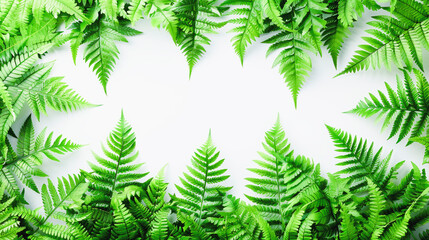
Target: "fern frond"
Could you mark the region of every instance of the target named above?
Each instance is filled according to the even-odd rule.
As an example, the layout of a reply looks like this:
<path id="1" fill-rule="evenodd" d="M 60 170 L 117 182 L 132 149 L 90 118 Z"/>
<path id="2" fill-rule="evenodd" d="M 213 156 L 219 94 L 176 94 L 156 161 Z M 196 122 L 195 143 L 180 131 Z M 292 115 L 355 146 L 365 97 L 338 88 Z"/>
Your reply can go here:
<path id="1" fill-rule="evenodd" d="M 107 140 L 107 147 L 101 146 L 105 157 L 102 157 L 94 153 L 94 156 L 98 164 L 90 163 L 89 164 L 93 172 L 91 173 L 83 172 L 90 183 L 90 188 L 92 195 L 91 205 L 106 210 L 110 209 L 112 198 L 115 194 L 124 190 L 126 186 L 137 185 L 139 180 L 149 173 L 140 173 L 136 172 L 144 163 L 132 164 L 138 158 L 138 152 L 135 152 L 136 141 L 134 132 L 122 113 L 120 119 L 115 128 L 110 134 Z"/>
<path id="2" fill-rule="evenodd" d="M 257 196 L 246 196 L 250 201 L 256 204 L 256 208 L 260 211 L 262 216 L 266 219 L 278 236 L 281 236 L 287 223 L 284 215 L 283 214 L 287 206 L 286 195 L 287 197 L 287 191 L 286 186 L 283 180 L 284 175 L 281 171 L 286 156 L 292 154 L 290 147 L 285 137 L 285 133 L 282 128 L 280 123 L 280 119 L 278 118 L 273 128 L 265 133 L 265 143 L 262 144 L 266 152 L 258 152 L 262 160 L 256 160 L 255 162 L 259 167 L 247 169 L 258 176 L 253 178 L 246 178 L 251 184 L 247 185 Z"/>
<path id="3" fill-rule="evenodd" d="M 37 220 L 37 214 L 29 218 L 24 216 L 23 218 L 29 220 L 34 224 L 35 228 L 31 233 L 32 237 L 45 236 L 57 237 L 61 239 L 73 239 L 74 228 L 60 225 L 55 225 L 47 221 L 51 218 L 68 221 L 69 217 L 73 223 L 73 221 L 71 212 L 66 215 L 59 210 L 67 210 L 83 203 L 82 197 L 89 187 L 83 175 L 69 175 L 68 178 L 63 177 L 58 179 L 58 185 L 56 189 L 51 180 L 48 179 L 48 185 L 44 184 L 42 187 L 41 195 L 43 202 L 43 206 L 45 213 L 45 217 Z M 79 217 L 79 219 L 83 219 L 88 216 L 84 215 Z M 37 221 L 31 221 L 35 219 Z"/>
<path id="4" fill-rule="evenodd" d="M 254 206 L 250 206 L 231 195 L 229 195 L 224 198 L 224 210 L 218 213 L 221 217 L 210 218 L 209 220 L 217 226 L 217 234 L 223 239 L 257 239 L 272 240 L 277 239 L 274 232 L 256 209 Z"/>
<path id="5" fill-rule="evenodd" d="M 317 50 L 320 55 L 322 54 L 321 49 L 322 42 L 321 41 L 321 29 L 325 28 L 326 22 L 323 18 L 323 14 L 330 12 L 327 4 L 322 0 L 296 0 L 290 4 L 288 3 L 285 5 L 289 5 L 290 10 L 294 15 L 294 29 L 299 31 L 303 35 L 307 35 L 315 49 Z"/>
<path id="6" fill-rule="evenodd" d="M 342 48 L 343 43 L 350 33 L 349 29 L 353 25 L 344 25 L 340 22 L 339 18 L 338 9 L 338 1 L 332 1 L 328 6 L 331 11 L 325 19 L 326 21 L 326 27 L 322 29 L 321 36 L 322 34 L 322 40 L 324 44 L 328 49 L 333 61 L 335 68 L 337 68 L 337 60 L 340 52 Z"/>
<path id="7" fill-rule="evenodd" d="M 360 46 L 361 50 L 357 51 L 347 66 L 339 75 L 354 72 L 361 70 L 368 69 L 370 65 L 375 69 L 383 65 L 390 70 L 392 62 L 399 68 L 406 67 L 411 70 L 414 62 L 421 69 L 423 69 L 422 56 L 423 47 L 429 50 L 429 6 L 417 0 L 397 0 L 393 14 L 395 17 L 385 15 L 375 16 L 374 21 L 367 23 L 371 26 L 376 27 L 366 31 L 372 36 L 363 38 L 367 43 Z"/>
<path id="8" fill-rule="evenodd" d="M 389 84 L 385 83 L 387 94 L 386 94 L 378 90 L 379 98 L 370 93 L 370 98 L 366 98 L 357 105 L 353 110 L 349 111 L 363 117 L 368 118 L 376 114 L 378 118 L 384 118 L 383 128 L 392 124 L 392 129 L 389 136 L 389 139 L 398 134 L 398 143 L 402 140 L 411 132 L 410 138 L 421 136 L 427 128 L 429 116 L 429 84 L 422 72 L 414 68 L 414 74 L 417 80 L 415 83 L 407 71 L 403 70 L 404 76 L 404 81 L 397 79 L 397 89 L 395 92 Z"/>
<path id="9" fill-rule="evenodd" d="M 37 4 L 44 4 L 41 6 L 44 6 L 47 12 L 51 13 L 56 17 L 59 13 L 64 12 L 66 13 L 74 16 L 81 21 L 90 22 L 90 20 L 85 16 L 80 8 L 79 8 L 74 0 L 44 0 L 42 1 L 38 0 Z"/>
<path id="10" fill-rule="evenodd" d="M 373 239 L 374 237 L 378 238 L 380 236 L 376 236 L 376 234 L 383 231 L 386 225 L 385 218 L 382 214 L 382 210 L 384 210 L 385 204 L 386 202 L 383 196 L 383 194 L 374 182 L 373 183 L 368 177 L 367 179 L 369 195 L 369 216 L 366 222 L 364 223 L 362 232 L 361 237 L 365 239 Z"/>
<path id="11" fill-rule="evenodd" d="M 341 24 L 346 27 L 351 26 L 355 20 L 356 20 L 363 15 L 362 14 L 364 11 L 364 6 L 363 1 L 359 0 L 338 0 L 338 18 Z"/>
<path id="12" fill-rule="evenodd" d="M 82 42 L 83 44 L 87 43 L 84 53 L 84 58 L 86 62 L 89 62 L 89 66 L 92 66 L 97 75 L 106 93 L 107 89 L 107 84 L 110 75 L 118 58 L 119 51 L 114 42 L 127 42 L 126 36 L 133 36 L 139 34 L 140 32 L 129 27 L 128 27 L 122 22 L 115 23 L 108 20 L 104 16 L 99 16 L 97 20 L 86 28 Z"/>
<path id="13" fill-rule="evenodd" d="M 178 27 L 178 21 L 177 17 L 173 11 L 174 10 L 173 5 L 173 1 L 169 0 L 149 0 L 146 5 L 144 11 L 145 15 L 150 17 L 152 26 L 159 28 L 163 28 L 169 32 L 174 42 L 176 42 Z"/>
<path id="14" fill-rule="evenodd" d="M 216 6 L 215 7 L 216 0 L 180 0 L 176 2 L 173 9 L 178 20 L 178 29 L 176 41 L 177 45 L 180 47 L 186 58 L 189 66 L 189 75 L 190 77 L 194 66 L 201 57 L 205 51 L 204 45 L 209 45 L 210 40 L 206 35 L 211 33 L 215 33 L 215 30 L 223 26 L 225 23 L 220 23 L 210 20 L 213 18 L 219 17 L 220 13 Z"/>
<path id="15" fill-rule="evenodd" d="M 118 10 L 118 1 L 116 0 L 99 0 L 99 6 L 101 10 L 101 11 L 109 20 L 113 21 L 117 21 Z"/>
<path id="16" fill-rule="evenodd" d="M 138 235 L 138 232 L 136 224 L 136 220 L 130 212 L 122 202 L 116 198 L 112 202 L 114 221 L 112 230 L 112 234 L 111 239 L 136 239 Z"/>
<path id="17" fill-rule="evenodd" d="M 283 76 L 292 94 L 295 106 L 296 108 L 298 94 L 304 83 L 306 77 L 312 66 L 310 57 L 307 52 L 317 53 L 317 51 L 314 47 L 308 34 L 303 36 L 299 31 L 298 33 L 299 27 L 296 23 L 293 17 L 294 15 L 293 7 L 292 10 L 287 13 L 283 18 L 285 19 L 287 25 L 295 31 L 291 32 L 282 30 L 275 26 L 268 27 L 265 31 L 267 33 L 275 32 L 275 35 L 262 42 L 270 44 L 267 55 L 269 55 L 278 50 L 280 51 L 273 64 L 273 67 L 279 66 L 279 71 Z"/>
<path id="18" fill-rule="evenodd" d="M 353 184 L 351 188 L 353 193 L 358 193 L 365 192 L 368 188 L 368 183 L 365 178 L 370 179 L 380 190 L 385 192 L 387 190 L 387 186 L 393 177 L 393 175 L 387 173 L 389 163 L 392 152 L 384 158 L 381 157 L 382 152 L 382 148 L 378 149 L 379 150 L 374 149 L 374 143 L 368 143 L 368 140 L 359 139 L 355 136 L 329 126 L 326 126 L 337 149 L 337 152 L 341 153 L 337 158 L 342 161 L 336 164 L 345 168 L 336 173 L 339 174 L 346 174 Z"/>
<path id="19" fill-rule="evenodd" d="M 37 168 L 42 164 L 44 157 L 57 161 L 58 160 L 55 154 L 64 154 L 79 149 L 81 145 L 76 144 L 62 137 L 61 135 L 55 138 L 51 132 L 47 137 L 44 129 L 36 138 L 34 131 L 34 128 L 30 117 L 29 116 L 21 128 L 18 140 L 16 154 L 9 154 L 9 158 L 0 157 L 0 161 L 3 161 L 3 166 L 0 171 L 0 178 L 6 185 L 6 190 L 10 195 L 15 196 L 19 199 L 21 198 L 17 181 L 16 181 L 15 177 L 26 186 L 34 191 L 39 192 L 32 176 L 46 177 L 47 175 Z"/>
<path id="20" fill-rule="evenodd" d="M 206 218 L 217 216 L 216 211 L 222 209 L 222 200 L 226 193 L 232 187 L 226 187 L 222 185 L 224 181 L 228 179 L 230 175 L 225 175 L 226 169 L 220 169 L 225 159 L 219 159 L 219 152 L 216 152 L 216 147 L 212 144 L 211 133 L 206 141 L 194 154 L 190 163 L 193 165 L 187 166 L 189 173 L 184 173 L 184 177 L 179 178 L 182 186 L 176 185 L 177 189 L 183 198 L 175 198 L 179 211 L 194 218 L 197 225 L 202 226 L 206 229 L 210 229 L 210 225 Z"/>
<path id="21" fill-rule="evenodd" d="M 236 25 L 230 32 L 237 33 L 231 40 L 233 44 L 235 51 L 240 58 L 241 64 L 243 65 L 244 56 L 247 46 L 257 39 L 263 32 L 263 12 L 261 0 L 248 0 L 244 1 L 240 0 L 227 0 L 222 3 L 222 6 L 237 7 L 231 10 L 228 14 L 230 15 L 239 16 L 228 20 L 228 23 Z"/>
<path id="22" fill-rule="evenodd" d="M 20 226 L 18 219 L 12 215 L 12 211 L 14 211 L 12 205 L 15 200 L 15 197 L 10 198 L 6 196 L 6 184 L 1 182 L 0 185 L 0 239 L 11 240 L 16 239 L 18 235 L 17 234 L 25 229 Z"/>

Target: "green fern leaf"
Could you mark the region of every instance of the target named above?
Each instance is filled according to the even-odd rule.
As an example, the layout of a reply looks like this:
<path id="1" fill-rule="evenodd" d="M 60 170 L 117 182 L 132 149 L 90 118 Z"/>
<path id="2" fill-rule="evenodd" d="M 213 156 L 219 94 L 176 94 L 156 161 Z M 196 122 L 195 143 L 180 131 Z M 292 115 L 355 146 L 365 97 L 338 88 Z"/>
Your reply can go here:
<path id="1" fill-rule="evenodd" d="M 303 35 L 296 30 L 298 29 L 293 18 L 293 11 L 288 12 L 284 18 L 287 19 L 287 25 L 296 31 L 290 32 L 288 31 L 280 31 L 280 29 L 275 26 L 268 27 L 265 31 L 267 33 L 275 32 L 275 35 L 262 42 L 271 44 L 266 54 L 269 55 L 275 51 L 280 49 L 280 52 L 274 61 L 273 67 L 279 65 L 279 72 L 283 75 L 284 79 L 292 93 L 295 106 L 296 108 L 298 94 L 303 85 L 306 77 L 312 66 L 310 57 L 307 52 L 317 53 L 308 35 Z"/>
<path id="2" fill-rule="evenodd" d="M 184 197 L 182 198 L 175 197 L 179 211 L 185 214 L 193 217 L 197 225 L 210 230 L 210 225 L 206 218 L 216 216 L 216 211 L 222 209 L 222 198 L 231 187 L 226 187 L 221 185 L 224 181 L 228 179 L 230 175 L 225 175 L 226 169 L 220 169 L 225 159 L 219 159 L 219 152 L 216 152 L 216 147 L 212 144 L 211 133 L 208 138 L 204 145 L 196 151 L 191 161 L 192 165 L 188 167 L 189 173 L 184 173 L 184 177 L 180 179 L 182 186 L 176 185 L 177 190 Z"/>
<path id="3" fill-rule="evenodd" d="M 350 33 L 349 28 L 353 26 L 351 25 L 344 26 L 339 20 L 338 11 L 338 1 L 334 1 L 328 5 L 328 6 L 331 11 L 327 16 L 326 21 L 326 27 L 322 31 L 322 40 L 327 48 L 333 60 L 335 68 L 337 68 L 337 63 L 338 57 L 342 47 L 344 41 Z"/>
<path id="4" fill-rule="evenodd" d="M 371 36 L 363 39 L 368 43 L 360 46 L 361 50 L 357 51 L 353 58 L 346 67 L 339 75 L 354 72 L 365 69 L 368 69 L 370 65 L 375 69 L 383 65 L 390 69 L 392 63 L 401 68 L 405 66 L 409 69 L 413 66 L 414 61 L 420 69 L 423 69 L 422 58 L 423 47 L 429 50 L 429 43 L 427 39 L 429 39 L 429 6 L 416 0 L 398 0 L 394 11 L 393 12 L 394 17 L 383 15 L 374 17 L 375 21 L 368 23 L 377 29 L 371 29 L 367 31 Z"/>
<path id="5" fill-rule="evenodd" d="M 113 21 L 117 21 L 118 8 L 118 4 L 117 0 L 99 0 L 99 5 L 102 13 L 106 15 L 109 20 Z"/>
<path id="6" fill-rule="evenodd" d="M 241 64 L 243 65 L 244 56 L 247 46 L 257 39 L 262 34 L 263 30 L 263 11 L 260 0 L 249 0 L 245 1 L 237 0 L 227 0 L 222 3 L 222 6 L 238 7 L 232 9 L 229 13 L 229 15 L 239 16 L 241 17 L 234 17 L 227 22 L 236 25 L 230 32 L 237 33 L 232 39 L 235 51 L 240 58 Z"/>
<path id="7" fill-rule="evenodd" d="M 201 57 L 205 51 L 204 45 L 209 45 L 210 40 L 205 34 L 215 33 L 215 30 L 223 26 L 226 23 L 220 23 L 209 20 L 212 18 L 219 17 L 220 13 L 218 9 L 215 5 L 216 1 L 210 0 L 181 0 L 176 2 L 173 10 L 177 16 L 178 22 L 178 29 L 176 41 L 177 45 L 180 47 L 186 58 L 189 66 L 189 76 L 190 78 L 194 66 Z"/>
<path id="8" fill-rule="evenodd" d="M 82 43 L 87 43 L 84 54 L 84 58 L 86 62 L 89 62 L 89 65 L 92 66 L 97 75 L 106 93 L 107 84 L 110 74 L 118 58 L 119 51 L 115 44 L 115 41 L 127 42 L 125 36 L 133 36 L 139 34 L 140 32 L 124 25 L 123 23 L 113 23 L 101 16 L 93 23 L 87 27 Z"/>
<path id="9" fill-rule="evenodd" d="M 74 16 L 81 21 L 90 22 L 90 21 L 83 13 L 81 9 L 77 6 L 75 1 L 73 0 L 46 0 L 40 1 L 42 0 L 36 0 L 38 4 L 43 4 L 42 6 L 44 5 L 47 12 L 51 13 L 55 16 L 57 16 L 60 12 L 64 12 Z"/>
<path id="10" fill-rule="evenodd" d="M 396 93 L 386 82 L 387 95 L 379 91 L 379 98 L 370 93 L 370 98 L 366 98 L 362 101 L 352 110 L 348 112 L 367 118 L 376 115 L 380 118 L 384 118 L 383 128 L 389 125 L 392 125 L 392 129 L 390 133 L 389 139 L 398 134 L 398 143 L 402 140 L 411 132 L 411 138 L 418 137 L 424 133 L 428 125 L 429 113 L 429 84 L 422 72 L 414 68 L 414 74 L 417 80 L 415 84 L 407 71 L 404 71 L 404 81 L 398 79 Z"/>
<path id="11" fill-rule="evenodd" d="M 169 32 L 173 40 L 176 41 L 177 35 L 177 30 L 178 20 L 173 10 L 172 4 L 174 3 L 170 0 L 149 0 L 146 5 L 144 10 L 145 14 L 150 17 L 152 26 L 159 28 L 163 28 Z"/>
<path id="12" fill-rule="evenodd" d="M 107 147 L 103 146 L 103 152 L 106 157 L 102 157 L 94 153 L 94 156 L 98 164 L 89 163 L 93 173 L 88 173 L 83 171 L 84 174 L 89 181 L 92 195 L 91 205 L 106 210 L 110 209 L 112 198 L 114 195 L 124 190 L 127 186 L 138 185 L 138 181 L 149 173 L 137 173 L 136 171 L 141 167 L 143 163 L 135 164 L 131 164 L 138 158 L 138 153 L 134 152 L 136 143 L 135 135 L 132 131 L 131 127 L 125 119 L 123 112 L 119 121 L 115 129 L 111 132 L 107 141 Z"/>
<path id="13" fill-rule="evenodd" d="M 30 117 L 28 117 L 21 129 L 18 139 L 16 155 L 14 152 L 9 154 L 9 158 L 4 159 L 1 155 L 0 159 L 3 163 L 3 166 L 0 171 L 1 177 L 0 175 L 1 180 L 5 182 L 8 193 L 13 196 L 20 198 L 19 188 L 15 177 L 21 181 L 24 185 L 37 192 L 39 191 L 32 177 L 33 176 L 45 177 L 46 176 L 40 169 L 36 168 L 41 165 L 44 157 L 57 161 L 56 153 L 61 155 L 79 149 L 81 145 L 76 144 L 60 136 L 55 138 L 51 132 L 47 138 L 44 129 L 36 138 L 34 131 L 33 125 Z M 11 153 L 14 149 L 10 149 Z"/>
<path id="14" fill-rule="evenodd" d="M 258 176 L 257 178 L 246 178 L 251 184 L 247 185 L 257 196 L 245 196 L 253 203 L 257 204 L 257 208 L 268 222 L 272 228 L 276 231 L 277 235 L 281 236 L 285 229 L 287 223 L 283 212 L 285 211 L 287 203 L 286 199 L 287 193 L 286 186 L 283 180 L 284 175 L 281 171 L 285 159 L 287 155 L 291 155 L 290 146 L 288 143 L 280 123 L 280 119 L 278 118 L 273 128 L 265 134 L 265 142 L 263 146 L 266 152 L 260 152 L 259 154 L 263 160 L 256 160 L 255 162 L 259 168 L 253 168 L 247 169 Z"/>
<path id="15" fill-rule="evenodd" d="M 41 195 L 43 202 L 43 206 L 45 213 L 44 217 L 40 216 L 36 211 L 23 211 L 22 209 L 18 209 L 15 214 L 21 217 L 34 225 L 34 228 L 28 232 L 31 237 L 35 239 L 42 238 L 69 239 L 78 238 L 77 230 L 71 223 L 69 226 L 59 225 L 55 225 L 47 221 L 52 218 L 68 222 L 80 221 L 84 219 L 89 215 L 85 214 L 72 214 L 71 212 L 66 215 L 61 210 L 66 211 L 83 203 L 82 196 L 88 189 L 88 183 L 85 182 L 85 178 L 81 175 L 69 175 L 68 178 L 63 177 L 58 179 L 58 184 L 57 189 L 54 185 L 51 180 L 48 179 L 48 185 L 44 184 L 42 187 Z"/>
<path id="16" fill-rule="evenodd" d="M 359 0 L 338 0 L 338 18 L 342 25 L 346 27 L 351 26 L 352 26 L 353 22 L 363 15 L 361 14 L 364 12 L 364 8 L 363 1 Z"/>
<path id="17" fill-rule="evenodd" d="M 353 185 L 352 185 L 351 189 L 353 193 L 358 193 L 365 192 L 369 186 L 366 178 L 370 179 L 381 191 L 386 192 L 387 186 L 393 177 L 392 175 L 387 173 L 388 167 L 392 152 L 385 158 L 381 158 L 382 148 L 378 149 L 375 154 L 374 143 L 369 143 L 365 140 L 359 139 L 355 136 L 329 126 L 326 126 L 337 149 L 337 152 L 342 153 L 335 158 L 342 160 L 337 165 L 345 168 L 336 173 L 339 174 L 343 174 L 347 175 Z"/>
<path id="18" fill-rule="evenodd" d="M 136 239 L 138 235 L 137 227 L 136 224 L 136 220 L 130 212 L 122 202 L 116 198 L 112 202 L 114 222 L 111 239 Z"/>
<path id="19" fill-rule="evenodd" d="M 12 211 L 14 211 L 13 207 L 13 203 L 16 199 L 14 197 L 10 198 L 6 196 L 5 192 L 6 188 L 6 184 L 1 182 L 0 185 L 0 239 L 10 240 L 17 239 L 18 233 L 25 229 L 24 227 L 20 227 L 20 223 L 16 217 L 12 215 Z"/>
<path id="20" fill-rule="evenodd" d="M 250 206 L 231 195 L 229 195 L 224 198 L 224 210 L 219 213 L 221 217 L 215 217 L 208 219 L 218 226 L 216 233 L 223 239 L 251 239 L 257 240 L 261 239 L 266 240 L 273 240 L 277 239 L 274 232 L 256 209 L 254 206 Z"/>

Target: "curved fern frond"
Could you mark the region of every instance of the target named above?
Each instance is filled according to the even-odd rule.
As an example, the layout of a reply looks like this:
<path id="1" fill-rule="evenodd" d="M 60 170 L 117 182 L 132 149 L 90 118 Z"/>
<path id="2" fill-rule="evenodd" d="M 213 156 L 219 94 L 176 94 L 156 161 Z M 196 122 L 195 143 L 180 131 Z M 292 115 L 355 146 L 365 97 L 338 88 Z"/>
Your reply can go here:
<path id="1" fill-rule="evenodd" d="M 7 192 L 18 199 L 22 199 L 16 179 L 22 182 L 26 186 L 36 192 L 39 192 L 32 176 L 46 177 L 47 175 L 38 168 L 42 163 L 44 156 L 55 161 L 59 161 L 55 155 L 56 153 L 61 155 L 79 149 L 81 145 L 76 144 L 62 137 L 61 135 L 55 138 L 51 132 L 46 138 L 46 132 L 44 129 L 36 138 L 31 118 L 32 117 L 28 117 L 21 129 L 19 134 L 16 153 L 11 147 L 9 150 L 8 159 L 0 155 L 0 160 L 2 163 L 2 167 L 0 170 L 0 180 L 5 183 Z"/>
<path id="2" fill-rule="evenodd" d="M 379 96 L 378 98 L 372 94 L 367 98 L 359 103 L 353 110 L 349 111 L 363 117 L 368 118 L 376 114 L 378 118 L 384 118 L 383 128 L 392 124 L 392 129 L 389 136 L 389 139 L 396 135 L 398 135 L 397 143 L 402 140 L 411 132 L 410 138 L 419 137 L 424 133 L 428 126 L 429 112 L 429 84 L 422 72 L 414 68 L 414 74 L 417 80 L 415 83 L 407 71 L 403 70 L 404 76 L 404 80 L 397 79 L 397 88 L 396 93 L 389 84 L 385 83 L 387 95 L 380 91 L 378 91 Z M 407 144 L 411 144 L 410 140 Z"/>
<path id="3" fill-rule="evenodd" d="M 392 62 L 399 68 L 406 67 L 409 69 L 413 67 L 413 61 L 421 69 L 423 69 L 422 56 L 423 47 L 429 50 L 429 5 L 416 0 L 397 0 L 393 13 L 394 17 L 383 15 L 373 17 L 376 20 L 368 23 L 376 29 L 366 30 L 372 37 L 365 37 L 366 44 L 360 46 L 361 50 L 357 51 L 347 66 L 339 75 L 354 72 L 361 70 L 368 69 L 370 65 L 375 69 L 383 65 L 390 70 Z"/>
<path id="4" fill-rule="evenodd" d="M 105 157 L 102 157 L 94 153 L 94 156 L 98 164 L 90 163 L 89 164 L 94 173 L 83 172 L 90 183 L 90 189 L 92 194 L 91 205 L 106 210 L 110 209 L 112 198 L 115 194 L 124 190 L 127 186 L 138 185 L 138 181 L 149 173 L 140 173 L 136 172 L 144 163 L 132 164 L 138 157 L 138 152 L 134 152 L 136 143 L 135 135 L 130 125 L 125 119 L 123 112 L 115 128 L 110 134 L 107 140 L 107 147 L 101 146 Z"/>
<path id="5" fill-rule="evenodd" d="M 220 13 L 217 7 L 215 6 L 216 0 L 180 0 L 176 2 L 173 10 L 177 16 L 178 22 L 178 29 L 176 41 L 177 45 L 180 47 L 186 58 L 189 66 L 189 77 L 190 77 L 194 66 L 201 57 L 205 51 L 204 45 L 209 45 L 210 40 L 205 34 L 216 33 L 215 30 L 223 26 L 226 23 L 219 23 L 211 20 L 211 18 L 215 18 L 220 16 Z"/>
<path id="6" fill-rule="evenodd" d="M 224 6 L 238 7 L 231 10 L 228 14 L 238 16 L 228 20 L 228 23 L 236 25 L 230 32 L 237 33 L 231 40 L 233 44 L 235 51 L 240 58 L 241 64 L 243 65 L 244 56 L 247 46 L 257 39 L 263 32 L 263 12 L 261 0 L 227 0 L 222 3 L 223 7 Z"/>
<path id="7" fill-rule="evenodd" d="M 262 144 L 266 152 L 258 152 L 262 160 L 255 160 L 255 162 L 258 166 L 258 168 L 250 168 L 249 171 L 259 176 L 258 177 L 246 178 L 251 184 L 247 185 L 257 196 L 246 196 L 251 202 L 255 203 L 257 208 L 261 214 L 268 222 L 278 236 L 282 235 L 287 224 L 285 216 L 283 214 L 287 206 L 286 195 L 287 197 L 287 190 L 283 179 L 285 175 L 281 172 L 285 157 L 292 154 L 290 147 L 285 137 L 285 133 L 282 128 L 280 123 L 280 119 L 278 118 L 273 128 L 265 133 L 265 143 Z"/>
<path id="8" fill-rule="evenodd" d="M 126 26 L 124 22 L 115 23 L 108 20 L 103 16 L 99 16 L 97 20 L 86 28 L 82 42 L 83 44 L 87 43 L 84 53 L 84 58 L 86 62 L 89 62 L 89 67 L 91 65 L 105 91 L 107 91 L 107 84 L 110 75 L 118 58 L 119 51 L 114 42 L 127 42 L 126 36 L 134 36 L 141 33 L 138 31 Z"/>
<path id="9" fill-rule="evenodd" d="M 222 169 L 220 168 L 224 161 L 224 159 L 219 159 L 219 152 L 216 152 L 216 147 L 212 144 L 211 134 L 210 133 L 207 141 L 197 150 L 192 158 L 191 162 L 192 166 L 187 166 L 189 173 L 184 173 L 184 177 L 179 179 L 183 186 L 176 185 L 177 189 L 183 198 L 175 197 L 174 199 L 177 201 L 178 211 L 194 218 L 197 225 L 202 226 L 206 229 L 210 229 L 210 225 L 206 218 L 217 216 L 216 211 L 222 209 L 222 200 L 226 193 L 232 187 L 226 187 L 222 185 L 224 181 L 228 179 L 230 175 L 225 175 L 226 169 Z"/>

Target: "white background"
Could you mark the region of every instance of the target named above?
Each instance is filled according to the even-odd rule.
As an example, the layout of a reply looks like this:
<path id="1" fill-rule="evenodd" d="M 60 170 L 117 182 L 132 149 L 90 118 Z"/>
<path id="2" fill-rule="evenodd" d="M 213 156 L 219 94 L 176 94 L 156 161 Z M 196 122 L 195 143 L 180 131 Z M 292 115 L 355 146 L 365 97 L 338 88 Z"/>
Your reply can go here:
<path id="1" fill-rule="evenodd" d="M 385 69 L 365 71 L 333 78 L 349 61 L 365 33 L 366 23 L 370 18 L 366 15 L 356 23 L 351 35 L 345 42 L 336 70 L 327 51 L 323 48 L 323 57 L 313 56 L 313 69 L 298 98 L 298 109 L 294 108 L 292 97 L 277 68 L 271 68 L 275 55 L 265 58 L 268 45 L 257 42 L 248 48 L 243 68 L 230 42 L 232 35 L 224 28 L 216 35 L 209 35 L 213 42 L 206 48 L 207 52 L 195 67 L 192 78 L 188 80 L 188 67 L 184 56 L 165 31 L 153 28 L 147 20 L 140 21 L 135 27 L 144 34 L 129 38 L 129 43 L 117 44 L 121 53 L 108 84 L 108 95 L 106 96 L 94 73 L 82 59 L 82 50 L 78 56 L 78 61 L 74 66 L 68 45 L 51 52 L 43 61 L 57 60 L 51 76 L 65 76 L 65 81 L 88 101 L 103 106 L 85 109 L 68 114 L 50 111 L 48 117 L 44 116 L 39 123 L 34 123 L 39 131 L 47 125 L 48 129 L 87 146 L 63 157 L 60 163 L 46 160 L 41 168 L 53 178 L 79 172 L 79 168 L 89 170 L 87 162 L 94 161 L 91 151 L 100 152 L 100 147 L 119 119 L 122 108 L 137 137 L 137 149 L 141 152 L 137 161 L 146 163 L 142 168 L 153 176 L 167 163 L 166 173 L 170 193 L 176 192 L 174 186 L 189 163 L 194 150 L 206 140 L 210 127 L 212 131 L 213 140 L 225 161 L 224 166 L 231 176 L 227 184 L 234 186 L 232 193 L 240 197 L 247 193 L 245 177 L 251 176 L 246 169 L 255 166 L 252 160 L 259 159 L 257 151 L 261 151 L 265 132 L 271 128 L 279 114 L 288 139 L 297 154 L 302 154 L 321 164 L 322 174 L 338 170 L 335 149 L 324 124 L 327 124 L 375 142 L 377 147 L 383 146 L 385 154 L 394 149 L 392 164 L 406 159 L 405 169 L 410 169 L 411 161 L 421 166 L 424 148 L 417 143 L 405 148 L 405 141 L 395 145 L 396 138 L 387 141 L 389 130 L 380 133 L 381 123 L 375 123 L 375 118 L 367 119 L 343 112 L 351 109 L 370 92 L 385 91 L 384 81 L 396 87 L 396 71 L 389 71 Z M 40 196 L 28 190 L 26 194 L 33 208 L 41 205 Z M 47 181 L 42 178 L 36 178 L 39 186 Z M 24 120 L 26 114 L 21 114 L 20 122 Z M 426 53 L 425 64 L 429 60 Z"/>

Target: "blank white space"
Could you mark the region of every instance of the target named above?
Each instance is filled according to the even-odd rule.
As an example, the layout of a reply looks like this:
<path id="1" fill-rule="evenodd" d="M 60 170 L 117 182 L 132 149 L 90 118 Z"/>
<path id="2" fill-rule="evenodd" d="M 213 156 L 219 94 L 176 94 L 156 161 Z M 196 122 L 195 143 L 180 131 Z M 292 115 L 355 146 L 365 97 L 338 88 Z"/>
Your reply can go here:
<path id="1" fill-rule="evenodd" d="M 218 35 L 210 35 L 213 44 L 206 47 L 207 52 L 195 67 L 192 78 L 188 80 L 188 67 L 184 56 L 165 31 L 153 28 L 147 20 L 140 21 L 135 27 L 144 34 L 129 38 L 129 43 L 118 44 L 121 54 L 108 85 L 108 95 L 106 96 L 94 73 L 81 58 L 83 50 L 79 52 L 77 64 L 73 64 L 68 44 L 47 55 L 42 61 L 56 60 L 52 76 L 64 76 L 67 83 L 89 101 L 103 106 L 73 112 L 69 114 L 50 111 L 48 117 L 44 116 L 39 123 L 34 123 L 39 131 L 47 125 L 48 129 L 87 146 L 63 157 L 60 163 L 46 160 L 41 168 L 53 178 L 79 172 L 79 168 L 89 170 L 87 161 L 94 161 L 91 151 L 100 152 L 100 146 L 118 121 L 122 108 L 127 120 L 131 123 L 137 137 L 137 148 L 140 152 L 138 162 L 144 162 L 143 171 L 149 171 L 152 177 L 167 163 L 166 174 L 170 193 L 176 192 L 174 185 L 185 170 L 195 149 L 205 141 L 211 128 L 214 142 L 221 152 L 221 157 L 226 159 L 224 165 L 231 177 L 227 183 L 235 188 L 230 192 L 240 197 L 249 192 L 245 178 L 251 176 L 246 169 L 255 166 L 252 160 L 259 159 L 257 151 L 261 151 L 265 132 L 271 128 L 279 114 L 288 139 L 296 153 L 305 155 L 320 163 L 322 174 L 338 170 L 335 149 L 324 124 L 327 124 L 375 142 L 377 147 L 384 146 L 385 154 L 394 149 L 392 164 L 406 159 L 405 169 L 410 169 L 411 161 L 421 166 L 424 147 L 414 144 L 405 148 L 405 141 L 395 145 L 396 139 L 386 140 L 390 131 L 380 132 L 381 123 L 375 123 L 374 119 L 365 119 L 343 112 L 351 109 L 370 92 L 384 89 L 384 81 L 395 86 L 397 70 L 390 72 L 386 69 L 365 71 L 333 78 L 345 66 L 362 40 L 369 16 L 364 16 L 352 30 L 352 34 L 346 41 L 336 70 L 327 51 L 323 48 L 323 58 L 313 56 L 313 69 L 299 95 L 298 110 L 294 108 L 291 95 L 277 68 L 270 68 L 275 56 L 265 57 L 267 45 L 258 42 L 249 47 L 243 68 L 230 42 L 232 34 L 226 33 L 227 29 L 222 29 Z M 29 189 L 26 193 L 32 208 L 42 206 L 40 197 Z M 47 181 L 43 178 L 36 178 L 39 187 Z M 21 113 L 21 122 L 26 115 Z M 429 60 L 426 54 L 425 63 Z"/>

